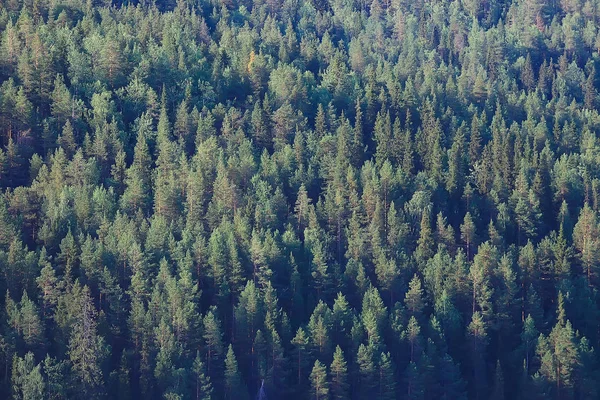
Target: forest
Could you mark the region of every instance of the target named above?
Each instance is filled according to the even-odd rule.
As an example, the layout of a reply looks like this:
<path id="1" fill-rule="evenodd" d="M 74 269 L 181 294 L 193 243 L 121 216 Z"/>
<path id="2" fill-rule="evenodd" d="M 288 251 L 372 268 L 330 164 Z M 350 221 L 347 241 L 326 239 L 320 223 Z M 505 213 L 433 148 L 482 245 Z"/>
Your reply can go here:
<path id="1" fill-rule="evenodd" d="M 600 0 L 0 0 L 0 398 L 23 400 L 97 399 L 294 400 L 476 400 L 599 399 L 600 387 Z"/>

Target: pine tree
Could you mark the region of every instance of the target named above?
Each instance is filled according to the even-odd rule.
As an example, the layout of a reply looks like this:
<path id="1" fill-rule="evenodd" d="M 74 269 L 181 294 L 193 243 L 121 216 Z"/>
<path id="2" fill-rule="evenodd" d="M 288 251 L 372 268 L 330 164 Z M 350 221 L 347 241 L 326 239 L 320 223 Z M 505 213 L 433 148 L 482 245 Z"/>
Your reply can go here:
<path id="1" fill-rule="evenodd" d="M 534 320 L 530 313 L 525 320 L 523 326 L 521 337 L 522 346 L 524 354 L 525 365 L 524 367 L 528 372 L 529 370 L 536 346 L 539 333 L 535 326 Z"/>
<path id="2" fill-rule="evenodd" d="M 580 362 L 575 333 L 570 322 L 560 315 L 557 323 L 548 336 L 541 334 L 538 340 L 538 345 L 536 351 L 541 363 L 538 374 L 549 383 L 553 385 L 552 395 L 558 398 L 572 395 L 574 380 L 574 376 L 576 365 Z"/>
<path id="3" fill-rule="evenodd" d="M 497 400 L 505 400 L 504 384 L 505 385 L 501 366 L 499 360 L 497 360 L 495 371 L 495 374 L 492 394 L 490 399 Z"/>
<path id="4" fill-rule="evenodd" d="M 355 122 L 353 130 L 352 143 L 352 165 L 356 167 L 361 166 L 364 154 L 363 129 L 363 114 L 361 105 L 359 100 L 357 97 L 355 108 Z"/>
<path id="5" fill-rule="evenodd" d="M 47 398 L 52 399 L 62 399 L 67 398 L 67 377 L 65 372 L 67 361 L 58 361 L 47 354 L 43 362 L 43 369 L 46 379 L 45 379 Z"/>
<path id="6" fill-rule="evenodd" d="M 243 383 L 241 375 L 238 369 L 238 364 L 232 347 L 230 343 L 225 360 L 225 399 L 231 399 L 238 398 L 243 400 L 248 398 L 248 393 L 244 383 Z"/>
<path id="7" fill-rule="evenodd" d="M 362 399 L 368 399 L 377 388 L 376 371 L 373 356 L 373 349 L 369 346 L 361 344 L 358 349 L 356 357 L 356 362 L 358 366 L 358 373 L 359 381 L 357 382 L 358 386 L 358 397 Z"/>
<path id="8" fill-rule="evenodd" d="M 330 357 L 331 349 L 332 312 L 321 299 L 315 308 L 307 326 L 311 340 L 313 349 L 313 353 L 317 358 L 326 359 Z"/>
<path id="9" fill-rule="evenodd" d="M 40 276 L 36 280 L 39 289 L 43 304 L 42 309 L 42 313 L 44 317 L 48 317 L 53 307 L 57 304 L 60 293 L 60 287 L 54 268 L 47 262 L 40 272 Z"/>
<path id="10" fill-rule="evenodd" d="M 51 95 L 51 110 L 52 114 L 56 119 L 59 127 L 69 122 L 68 118 L 73 116 L 73 100 L 70 92 L 64 81 L 64 78 L 62 74 L 57 74 L 54 81 L 54 88 Z"/>
<path id="11" fill-rule="evenodd" d="M 394 370 L 391 359 L 390 353 L 382 353 L 380 357 L 378 369 L 378 399 L 385 400 L 392 400 L 397 398 L 396 389 L 396 379 Z"/>
<path id="12" fill-rule="evenodd" d="M 475 114 L 472 119 L 469 146 L 469 158 L 471 165 L 475 164 L 479 159 L 481 155 L 482 147 L 482 133 L 481 131 L 485 121 L 480 121 L 479 117 Z"/>
<path id="13" fill-rule="evenodd" d="M 597 101 L 598 93 L 595 86 L 595 76 L 596 72 L 593 64 L 591 70 L 585 82 L 584 87 L 584 104 L 586 108 L 593 109 Z"/>
<path id="14" fill-rule="evenodd" d="M 310 377 L 311 386 L 310 391 L 310 399 L 319 400 L 329 399 L 329 385 L 326 366 L 316 359 Z"/>
<path id="15" fill-rule="evenodd" d="M 443 244 L 450 253 L 454 253 L 456 246 L 455 233 L 454 229 L 447 221 L 446 217 L 440 212 L 437 216 L 436 225 L 436 238 L 439 244 Z"/>
<path id="16" fill-rule="evenodd" d="M 101 364 L 106 354 L 107 349 L 103 338 L 97 334 L 97 312 L 92 302 L 88 288 L 84 287 L 80 299 L 80 303 L 78 307 L 79 312 L 73 325 L 73 330 L 69 342 L 69 348 L 68 352 L 72 365 L 78 389 L 83 395 L 89 398 L 95 398 L 102 395 L 103 377 Z"/>
<path id="17" fill-rule="evenodd" d="M 420 340 L 421 329 L 417 320 L 414 316 L 411 316 L 408 322 L 406 329 L 405 335 L 409 343 L 410 353 L 410 361 L 416 361 L 416 355 L 421 345 Z"/>
<path id="18" fill-rule="evenodd" d="M 70 120 L 67 120 L 64 125 L 62 129 L 62 134 L 58 136 L 57 142 L 63 149 L 67 157 L 70 158 L 74 155 L 77 150 L 77 143 L 74 134 L 73 128 Z"/>
<path id="19" fill-rule="evenodd" d="M 391 121 L 389 111 L 386 113 L 380 112 L 377 116 L 374 128 L 374 138 L 377 144 L 376 151 L 376 155 L 377 165 L 381 166 L 387 160 L 391 159 L 392 140 L 393 138 Z"/>
<path id="20" fill-rule="evenodd" d="M 448 153 L 448 173 L 446 179 L 446 190 L 451 194 L 456 195 L 458 191 L 464 186 L 465 170 L 465 138 L 464 132 L 466 129 L 465 125 L 463 124 L 456 133 L 451 147 Z"/>
<path id="21" fill-rule="evenodd" d="M 475 256 L 470 268 L 469 274 L 472 285 L 472 312 L 475 313 L 478 308 L 486 318 L 490 316 L 492 304 L 491 305 L 492 289 L 490 282 L 490 273 L 496 268 L 498 259 L 497 249 L 486 242 L 479 247 L 478 254 Z"/>
<path id="22" fill-rule="evenodd" d="M 124 350 L 121 356 L 121 360 L 118 372 L 114 370 L 113 376 L 118 373 L 118 381 L 116 385 L 115 385 L 117 390 L 118 398 L 124 400 L 131 398 L 130 381 L 130 374 L 131 372 L 128 365 L 128 359 L 127 354 Z"/>
<path id="23" fill-rule="evenodd" d="M 339 345 L 335 349 L 332 362 L 329 369 L 330 371 L 330 386 L 329 384 L 332 399 L 339 400 L 348 398 L 349 394 L 349 389 L 347 365 L 343 352 Z"/>
<path id="24" fill-rule="evenodd" d="M 405 296 L 404 303 L 406 307 L 409 311 L 411 315 L 418 317 L 420 316 L 425 306 L 425 301 L 423 297 L 423 292 L 422 285 L 421 281 L 415 273 L 409 284 L 409 289 Z"/>
<path id="25" fill-rule="evenodd" d="M 114 187 L 118 195 L 122 194 L 124 187 L 125 176 L 126 170 L 126 154 L 121 148 L 117 153 L 115 157 L 115 163 L 111 167 L 111 182 Z"/>
<path id="26" fill-rule="evenodd" d="M 433 234 L 431 226 L 429 213 L 426 211 L 422 213 L 420 228 L 420 234 L 419 238 L 417 242 L 417 247 L 415 251 L 415 257 L 420 264 L 423 264 L 430 258 L 434 255 L 433 244 Z"/>
<path id="27" fill-rule="evenodd" d="M 400 276 L 400 270 L 397 265 L 396 261 L 392 259 L 387 260 L 384 254 L 382 253 L 377 260 L 375 266 L 375 270 L 378 280 L 380 287 L 385 291 L 389 293 L 390 300 L 390 304 L 393 304 L 394 300 L 394 289 L 396 285 L 398 277 Z"/>
<path id="28" fill-rule="evenodd" d="M 196 400 L 213 400 L 213 387 L 211 383 L 210 378 L 206 375 L 204 363 L 201 361 L 200 352 L 198 352 L 192 366 L 193 376 L 193 383 L 192 398 Z"/>
<path id="29" fill-rule="evenodd" d="M 387 311 L 377 288 L 370 286 L 363 296 L 361 320 L 365 331 L 367 335 L 369 346 L 379 347 L 382 344 L 384 324 L 387 316 Z M 370 348 L 371 353 L 381 349 Z"/>
<path id="30" fill-rule="evenodd" d="M 21 57 L 19 58 L 18 71 L 26 91 L 36 105 L 42 105 L 50 97 L 53 73 L 52 68 L 52 59 L 49 54 L 48 49 L 39 34 L 35 33 L 30 39 L 29 46 L 21 53 Z"/>
<path id="31" fill-rule="evenodd" d="M 270 360 L 271 365 L 266 377 L 265 381 L 269 390 L 268 393 L 272 393 L 274 395 L 282 395 L 288 392 L 289 385 L 288 381 L 289 369 L 288 360 L 284 353 L 284 351 L 281 339 L 277 331 L 273 330 L 271 333 L 271 348 L 272 350 Z"/>
<path id="32" fill-rule="evenodd" d="M 405 126 L 404 142 L 403 157 L 401 166 L 404 173 L 408 176 L 412 175 L 414 171 L 415 166 L 414 161 L 414 146 L 412 134 L 410 127 L 410 113 L 407 109 L 406 128 Z"/>
<path id="33" fill-rule="evenodd" d="M 253 351 L 252 366 L 251 376 L 253 381 L 262 380 L 266 377 L 268 372 L 267 361 L 268 356 L 267 351 L 267 341 L 261 329 L 257 330 L 257 331 L 251 347 Z"/>
<path id="34" fill-rule="evenodd" d="M 597 272 L 595 267 L 600 259 L 600 242 L 598 239 L 598 224 L 596 218 L 596 212 L 591 209 L 588 204 L 585 204 L 580 214 L 578 221 L 573 230 L 573 243 L 579 252 L 580 259 L 583 266 L 588 285 L 595 285 Z"/>
<path id="35" fill-rule="evenodd" d="M 161 100 L 161 107 L 157 126 L 156 147 L 156 152 L 158 156 L 160 153 L 165 147 L 165 146 L 171 142 L 171 127 L 168 115 L 167 104 L 167 97 L 166 88 L 163 84 Z"/>
<path id="36" fill-rule="evenodd" d="M 41 364 L 35 365 L 35 361 L 33 353 L 29 352 L 22 358 L 15 355 L 13 361 L 11 381 L 12 389 L 12 398 L 19 400 L 34 399 L 43 399 L 46 395 L 45 384 L 41 370 Z"/>
<path id="37" fill-rule="evenodd" d="M 204 347 L 206 354 L 206 371 L 212 382 L 213 382 L 217 385 L 221 382 L 221 378 L 224 352 L 221 325 L 219 320 L 214 313 L 212 309 L 204 316 L 203 320 L 204 330 L 203 328 Z"/>
<path id="38" fill-rule="evenodd" d="M 291 342 L 295 349 L 296 368 L 297 378 L 297 383 L 299 387 L 302 383 L 302 379 L 305 373 L 305 369 L 309 364 L 309 356 L 308 352 L 309 338 L 304 329 L 298 328 L 297 332 L 295 336 Z"/>
<path id="39" fill-rule="evenodd" d="M 324 246 L 321 242 L 315 244 L 314 248 L 312 250 L 312 271 L 311 273 L 313 286 L 318 298 L 328 295 L 332 286 L 332 279 Z"/>
<path id="40" fill-rule="evenodd" d="M 404 378 L 406 382 L 406 391 L 405 398 L 412 400 L 420 400 L 424 399 L 425 392 L 424 387 L 423 376 L 419 373 L 417 365 L 414 361 L 410 361 L 406 369 L 404 374 Z"/>
<path id="41" fill-rule="evenodd" d="M 449 355 L 445 354 L 441 359 L 439 372 L 440 376 L 441 399 L 446 400 L 454 399 L 461 400 L 466 400 L 467 398 L 465 387 L 465 384 L 460 374 L 460 370 Z"/>
<path id="42" fill-rule="evenodd" d="M 147 135 L 150 129 L 151 120 L 148 115 L 144 114 L 138 121 L 139 126 L 136 144 L 134 151 L 134 157 L 133 162 L 126 172 L 125 177 L 125 189 L 121 199 L 121 206 L 132 213 L 140 209 L 145 212 L 148 208 L 150 200 L 151 180 L 151 174 L 150 170 L 152 161 L 147 141 Z"/>
<path id="43" fill-rule="evenodd" d="M 485 362 L 485 355 L 488 338 L 487 337 L 487 331 L 485 323 L 480 312 L 475 312 L 472 317 L 471 323 L 469 324 L 468 329 L 471 359 L 473 370 L 473 381 L 475 393 L 475 398 L 479 399 L 484 397 L 485 392 L 487 385 Z"/>
<path id="44" fill-rule="evenodd" d="M 24 289 L 20 305 L 20 325 L 22 333 L 22 336 L 25 342 L 30 348 L 34 348 L 44 342 L 43 326 L 38 313 L 37 307 L 33 301 L 29 299 L 26 291 Z"/>
<path id="45" fill-rule="evenodd" d="M 463 223 L 460 227 L 461 234 L 461 238 L 464 242 L 466 247 L 466 251 L 467 259 L 470 259 L 471 251 L 471 247 L 476 246 L 476 228 L 474 223 L 470 212 L 466 212 Z"/>
<path id="46" fill-rule="evenodd" d="M 270 148 L 272 141 L 272 137 L 269 137 L 268 121 L 261 104 L 260 101 L 256 101 L 251 115 L 251 121 L 253 138 L 260 147 L 265 148 Z"/>
<path id="47" fill-rule="evenodd" d="M 444 327 L 445 334 L 449 341 L 455 338 L 461 327 L 461 316 L 448 293 L 447 289 L 444 289 L 441 294 L 437 298 L 435 306 L 435 315 L 440 321 Z"/>
<path id="48" fill-rule="evenodd" d="M 263 308 L 259 292 L 253 280 L 249 280 L 244 289 L 240 294 L 237 307 L 235 309 L 236 337 L 236 342 L 245 347 L 250 345 L 250 341 L 254 338 L 259 325 L 263 318 Z"/>
<path id="49" fill-rule="evenodd" d="M 175 136 L 183 146 L 185 149 L 189 139 L 190 131 L 190 117 L 188 113 L 188 104 L 185 98 L 180 104 L 177 109 L 175 123 L 173 128 Z"/>
<path id="50" fill-rule="evenodd" d="M 528 90 L 532 90 L 536 85 L 534 73 L 532 66 L 532 63 L 530 53 L 528 53 L 522 68 L 521 75 L 521 80 L 523 84 Z"/>

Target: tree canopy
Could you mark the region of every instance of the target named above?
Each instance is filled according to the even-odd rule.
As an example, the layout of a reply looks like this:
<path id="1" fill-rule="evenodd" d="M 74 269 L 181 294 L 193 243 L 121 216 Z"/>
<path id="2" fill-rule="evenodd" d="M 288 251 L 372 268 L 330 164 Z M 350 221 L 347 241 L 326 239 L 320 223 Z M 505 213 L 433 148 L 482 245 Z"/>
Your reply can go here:
<path id="1" fill-rule="evenodd" d="M 19 399 L 353 399 L 593 399 L 599 396 L 600 298 L 600 110 L 600 4 L 597 0 L 521 1 L 291 0 L 0 0 L 0 361 L 0 397 Z"/>

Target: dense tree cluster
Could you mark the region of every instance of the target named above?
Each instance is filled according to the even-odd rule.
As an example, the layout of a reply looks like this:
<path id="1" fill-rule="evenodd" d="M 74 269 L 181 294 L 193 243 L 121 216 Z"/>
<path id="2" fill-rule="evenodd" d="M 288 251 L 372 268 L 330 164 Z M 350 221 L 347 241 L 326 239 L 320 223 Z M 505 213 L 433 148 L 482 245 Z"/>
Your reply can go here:
<path id="1" fill-rule="evenodd" d="M 600 148 L 599 133 L 600 2 L 596 0 L 431 0 L 0 0 L 0 397 L 19 399 L 251 399 L 259 393 L 263 399 L 598 399 L 600 330 Z"/>

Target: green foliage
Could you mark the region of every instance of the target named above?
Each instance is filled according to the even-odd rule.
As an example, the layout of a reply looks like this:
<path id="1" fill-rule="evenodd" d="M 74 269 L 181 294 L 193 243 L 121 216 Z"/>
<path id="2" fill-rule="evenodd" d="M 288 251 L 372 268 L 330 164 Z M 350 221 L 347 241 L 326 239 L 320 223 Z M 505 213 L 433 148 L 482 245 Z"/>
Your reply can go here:
<path id="1" fill-rule="evenodd" d="M 311 373 L 310 376 L 311 387 L 310 392 L 310 398 L 316 400 L 325 399 L 329 397 L 329 384 L 327 374 L 327 370 L 326 366 L 322 364 L 319 360 L 316 360 Z"/>
<path id="2" fill-rule="evenodd" d="M 0 327 L 0 398 L 91 398 L 206 399 L 237 398 L 478 399 L 527 398 L 586 399 L 597 397 L 598 370 L 600 153 L 598 149 L 598 15 L 594 1 L 388 2 L 199 1 L 96 1 L 0 0 L 0 285 L 3 322 Z"/>
<path id="3" fill-rule="evenodd" d="M 348 398 L 349 388 L 347 363 L 344 357 L 344 354 L 341 348 L 337 346 L 333 356 L 333 360 L 330 366 L 330 379 L 331 381 L 329 386 L 332 398 L 337 400 Z"/>
<path id="4" fill-rule="evenodd" d="M 16 356 L 13 360 L 12 375 L 12 397 L 19 400 L 44 398 L 45 394 L 45 383 L 41 371 L 41 365 L 39 364 L 35 365 L 34 357 L 33 353 L 29 352 L 22 358 Z"/>
<path id="5" fill-rule="evenodd" d="M 69 341 L 68 350 L 69 357 L 77 381 L 77 387 L 83 397 L 97 397 L 102 395 L 103 385 L 103 375 L 101 365 L 104 357 L 106 357 L 107 349 L 103 339 L 97 332 L 97 312 L 93 304 L 87 287 L 84 287 L 81 294 L 78 296 L 77 313 L 74 317 L 72 328 L 72 333 Z"/>
<path id="6" fill-rule="evenodd" d="M 241 377 L 240 373 L 238 369 L 238 364 L 232 347 L 230 344 L 225 360 L 225 397 L 229 399 L 239 398 L 240 399 L 248 399 L 247 391 Z"/>

